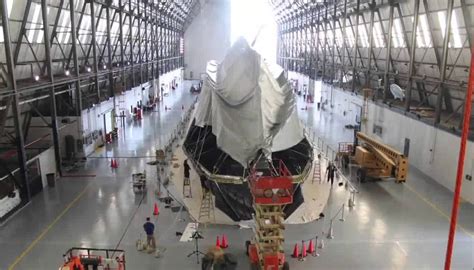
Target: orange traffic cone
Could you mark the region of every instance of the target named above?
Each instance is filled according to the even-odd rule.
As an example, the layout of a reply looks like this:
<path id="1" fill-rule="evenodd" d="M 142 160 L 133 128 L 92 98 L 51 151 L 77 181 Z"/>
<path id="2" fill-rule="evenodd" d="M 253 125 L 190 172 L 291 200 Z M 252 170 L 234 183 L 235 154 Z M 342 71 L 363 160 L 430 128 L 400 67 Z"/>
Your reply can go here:
<path id="1" fill-rule="evenodd" d="M 309 243 L 308 249 L 307 252 L 311 254 L 313 254 L 315 251 L 315 246 L 313 240 L 311 239 Z"/>
<path id="2" fill-rule="evenodd" d="M 220 247 L 224 249 L 228 247 L 228 243 L 226 234 L 223 234 L 222 239 L 222 243 L 221 241 Z"/>
<path id="3" fill-rule="evenodd" d="M 299 251 L 298 244 L 295 244 L 292 255 L 291 256 L 291 257 L 296 258 L 300 257 L 299 256 Z"/>
<path id="4" fill-rule="evenodd" d="M 154 204 L 154 209 L 153 214 L 154 216 L 158 216 L 159 214 L 159 209 L 157 203 Z"/>
<path id="5" fill-rule="evenodd" d="M 216 247 L 220 247 L 220 240 L 219 236 L 217 236 L 216 241 L 216 246 L 215 244 Z"/>
<path id="6" fill-rule="evenodd" d="M 300 260 L 305 260 L 303 259 L 308 256 L 307 255 L 306 245 L 304 241 L 302 241 L 302 246 L 301 253 L 299 259 Z"/>

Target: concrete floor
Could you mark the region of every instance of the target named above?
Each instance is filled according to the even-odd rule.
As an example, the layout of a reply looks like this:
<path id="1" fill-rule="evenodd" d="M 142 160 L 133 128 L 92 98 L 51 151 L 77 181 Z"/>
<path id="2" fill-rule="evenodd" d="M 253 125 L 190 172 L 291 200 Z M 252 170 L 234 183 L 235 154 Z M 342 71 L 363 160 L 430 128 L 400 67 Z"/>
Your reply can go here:
<path id="1" fill-rule="evenodd" d="M 144 218 L 151 215 L 155 201 L 153 192 L 148 192 L 140 205 L 141 197 L 134 194 L 131 188 L 131 173 L 147 170 L 148 179 L 156 179 L 155 168 L 145 163 L 154 159 L 154 150 L 164 145 L 171 131 L 181 118 L 181 105 L 189 106 L 195 97 L 188 94 L 188 83 L 184 91 L 180 88 L 167 97 L 157 112 L 146 114 L 141 124 L 129 124 L 121 134 L 119 141 L 98 151 L 89 158 L 84 168 L 74 173 L 96 175 L 92 177 L 62 178 L 54 188 L 47 188 L 0 229 L 0 269 L 57 269 L 62 261 L 62 254 L 72 246 L 113 248 L 118 247 L 126 250 L 127 269 L 199 269 L 194 258 L 186 258 L 187 254 L 193 251 L 193 243 L 181 243 L 174 232 L 183 230 L 190 220 L 185 213 L 174 213 L 162 207 L 157 221 L 158 245 L 166 249 L 163 257 L 158 259 L 135 250 L 135 242 L 141 235 Z M 392 182 L 365 183 L 360 186 L 355 208 L 346 210 L 345 221 L 341 222 L 336 218 L 334 225 L 334 240 L 325 239 L 325 248 L 319 251 L 320 257 L 309 257 L 303 262 L 290 258 L 290 269 L 443 269 L 452 194 L 447 190 L 412 168 L 406 185 Z M 327 232 L 329 220 L 349 197 L 348 191 L 343 187 L 334 187 L 330 195 L 324 219 L 302 225 L 288 225 L 285 233 L 287 254 L 291 253 L 294 243 Z M 457 231 L 452 269 L 474 269 L 474 206 L 463 202 L 460 214 L 460 226 Z M 352 131 L 345 129 L 342 120 L 325 112 L 320 113 L 310 106 L 307 111 L 299 110 L 300 118 L 309 126 L 317 128 L 317 133 L 333 146 L 340 141 L 351 141 Z M 203 229 L 204 240 L 199 243 L 205 249 L 214 244 L 216 235 L 228 234 L 230 245 L 228 251 L 235 254 L 239 262 L 239 269 L 250 269 L 247 258 L 244 254 L 244 241 L 251 238 L 251 230 L 221 225 L 211 225 Z M 114 171 L 109 168 L 110 156 L 118 157 L 119 168 Z M 171 187 L 171 193 L 180 194 L 180 188 Z M 164 111 L 164 105 L 175 107 L 170 111 Z"/>

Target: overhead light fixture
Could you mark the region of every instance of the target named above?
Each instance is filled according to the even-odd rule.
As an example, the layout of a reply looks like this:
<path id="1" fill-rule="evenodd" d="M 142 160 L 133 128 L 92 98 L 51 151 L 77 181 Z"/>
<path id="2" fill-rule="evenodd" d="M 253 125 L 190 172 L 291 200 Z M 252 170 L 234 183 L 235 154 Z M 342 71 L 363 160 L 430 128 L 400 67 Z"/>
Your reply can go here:
<path id="1" fill-rule="evenodd" d="M 35 81 L 39 81 L 40 77 L 39 75 L 34 75 L 34 79 Z"/>
<path id="2" fill-rule="evenodd" d="M 70 72 L 67 68 L 64 73 L 66 75 L 64 76 L 69 76 L 70 74 Z"/>
<path id="3" fill-rule="evenodd" d="M 103 68 L 104 70 L 108 68 L 107 67 L 106 65 L 103 65 Z"/>
<path id="4" fill-rule="evenodd" d="M 87 72 L 91 72 L 91 67 L 87 67 L 86 70 Z"/>

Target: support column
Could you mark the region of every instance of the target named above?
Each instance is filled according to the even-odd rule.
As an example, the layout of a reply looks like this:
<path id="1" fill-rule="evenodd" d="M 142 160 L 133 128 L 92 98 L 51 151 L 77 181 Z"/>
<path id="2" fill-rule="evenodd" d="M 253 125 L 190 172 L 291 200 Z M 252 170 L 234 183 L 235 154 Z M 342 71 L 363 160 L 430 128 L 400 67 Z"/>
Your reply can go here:
<path id="1" fill-rule="evenodd" d="M 389 78 L 390 66 L 391 56 L 392 38 L 394 7 L 392 2 L 390 2 L 389 13 L 388 35 L 387 40 L 387 44 L 385 61 L 384 82 L 383 101 L 386 102 L 389 89 Z"/>
<path id="2" fill-rule="evenodd" d="M 80 69 L 78 60 L 77 47 L 77 42 L 75 42 L 77 39 L 76 24 L 75 13 L 74 6 L 75 8 L 74 0 L 69 0 L 69 7 L 70 11 L 69 15 L 71 24 L 71 40 L 73 41 L 71 44 L 71 48 L 73 56 L 74 71 L 74 75 L 76 78 L 75 83 L 76 92 L 75 90 L 76 106 L 76 112 L 77 116 L 81 117 L 82 109 L 82 96 L 79 77 L 80 75 Z"/>
<path id="3" fill-rule="evenodd" d="M 7 5 L 6 0 L 0 0 L 0 10 L 2 13 L 2 25 L 4 40 L 5 54 L 7 69 L 7 80 L 9 89 L 12 90 L 12 108 L 14 124 L 16 136 L 19 169 L 21 178 L 25 185 L 26 189 L 26 199 L 28 200 L 31 198 L 28 173 L 26 165 L 26 152 L 24 142 L 22 126 L 20 117 L 21 113 L 19 105 L 19 98 L 16 81 L 13 57 L 12 52 L 12 47 L 9 23 Z"/>
<path id="4" fill-rule="evenodd" d="M 446 24 L 445 34 L 443 42 L 443 53 L 441 58 L 440 79 L 440 85 L 438 93 L 435 111 L 435 125 L 439 125 L 441 118 L 442 104 L 443 100 L 443 96 L 446 95 L 445 92 L 449 91 L 445 84 L 448 55 L 449 45 L 449 40 L 451 32 L 451 21 L 454 3 L 454 0 L 448 0 L 448 6 L 446 20 L 445 26 Z"/>
<path id="5" fill-rule="evenodd" d="M 110 31 L 112 27 L 111 17 L 110 16 L 110 12 L 111 0 L 107 0 L 106 7 L 106 21 L 107 49 L 107 57 L 108 75 L 109 95 L 110 97 L 114 97 L 114 88 L 113 69 L 112 48 L 111 39 L 111 35 Z M 113 101 L 115 106 L 115 98 Z"/>
<path id="6" fill-rule="evenodd" d="M 419 20 L 419 14 L 420 0 L 414 0 L 414 18 L 412 30 L 411 43 L 410 57 L 408 77 L 408 82 L 405 100 L 405 111 L 409 112 L 410 110 L 410 106 L 412 95 L 412 90 L 413 78 L 415 66 L 414 67 L 415 62 L 416 42 L 417 38 L 416 38 L 418 22 Z"/>
<path id="7" fill-rule="evenodd" d="M 376 2 L 375 4 L 375 0 L 373 0 L 371 4 L 370 5 L 370 12 L 371 10 L 370 18 L 370 24 L 369 31 L 365 31 L 370 33 L 369 34 L 369 41 L 368 58 L 368 62 L 366 76 L 366 80 L 365 85 L 370 88 L 371 77 L 372 61 L 373 55 L 373 46 L 374 40 L 373 42 L 374 26 L 375 8 Z M 365 20 L 363 20 L 364 22 L 364 28 L 365 26 Z M 374 56 L 374 60 L 376 64 L 376 60 Z"/>
<path id="8" fill-rule="evenodd" d="M 92 70 L 95 74 L 95 80 L 94 82 L 98 98 L 98 102 L 100 103 L 101 99 L 101 93 L 99 83 L 98 74 L 99 70 L 98 65 L 97 45 L 96 36 L 96 22 L 94 2 L 93 0 L 89 0 L 91 15 L 90 13 L 91 21 L 91 30 L 92 32 L 91 43 L 93 55 L 93 66 Z"/>
<path id="9" fill-rule="evenodd" d="M 345 60 L 346 44 L 347 34 L 346 30 L 347 12 L 347 1 L 349 0 L 344 0 L 344 6 L 343 23 L 341 31 L 342 31 L 342 44 L 341 53 L 342 51 L 341 60 L 341 64 L 340 75 L 339 84 L 342 89 L 343 87 L 343 81 L 345 70 Z"/>
<path id="10" fill-rule="evenodd" d="M 51 110 L 50 112 L 51 116 L 51 123 L 52 133 L 54 148 L 56 163 L 56 168 L 59 174 L 62 175 L 61 162 L 61 156 L 59 140 L 59 133 L 57 119 L 56 99 L 55 95 L 54 84 L 54 78 L 52 68 L 51 47 L 49 42 L 50 40 L 47 8 L 47 0 L 41 0 L 41 6 L 43 21 L 44 42 L 45 52 L 45 61 L 48 79 L 52 85 L 50 89 L 50 94 L 51 104 L 50 102 Z"/>
<path id="11" fill-rule="evenodd" d="M 355 46 L 354 53 L 354 59 L 352 69 L 352 86 L 351 88 L 352 92 L 355 92 L 355 87 L 357 67 L 357 54 L 359 49 L 358 45 L 359 35 L 359 25 L 360 13 L 359 15 L 360 7 L 360 0 L 357 0 L 356 11 L 356 21 L 355 25 L 356 29 L 355 28 L 354 43 L 354 48 Z"/>
<path id="12" fill-rule="evenodd" d="M 463 126 L 461 136 L 460 149 L 458 159 L 458 164 L 456 178 L 453 201 L 451 214 L 451 218 L 445 262 L 444 270 L 450 270 L 455 237 L 456 231 L 460 200 L 464 175 L 465 152 L 467 147 L 467 142 L 470 130 L 472 99 L 474 88 L 474 48 L 471 47 L 471 57 L 469 78 L 467 90 L 464 107 Z"/>

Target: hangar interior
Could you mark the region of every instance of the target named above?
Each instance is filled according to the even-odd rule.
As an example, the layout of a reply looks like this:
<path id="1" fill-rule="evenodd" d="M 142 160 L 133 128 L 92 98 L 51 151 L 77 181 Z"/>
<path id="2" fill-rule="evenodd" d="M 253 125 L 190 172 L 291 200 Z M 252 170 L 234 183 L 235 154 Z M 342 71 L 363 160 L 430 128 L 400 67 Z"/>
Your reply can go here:
<path id="1" fill-rule="evenodd" d="M 0 269 L 64 269 L 73 258 L 96 260 L 96 269 L 243 269 L 474 269 L 474 138 L 471 109 L 474 74 L 472 69 L 474 0 L 0 0 Z M 262 133 L 274 139 L 268 153 L 268 139 L 246 165 L 234 154 L 249 150 L 254 138 L 241 138 L 249 129 L 257 131 L 266 120 L 275 125 Z M 256 91 L 251 100 L 259 105 L 250 115 L 228 100 L 238 94 L 223 92 L 232 87 L 233 92 Z M 155 227 L 156 248 L 149 252 L 140 248 L 147 236 L 142 227 L 148 216 Z M 280 181 L 291 179 L 291 186 L 269 188 L 257 195 L 258 181 L 276 175 Z M 290 189 L 291 205 L 280 208 L 276 206 L 285 189 Z M 261 159 L 270 156 L 270 165 L 275 171 L 266 176 Z M 203 262 L 210 256 L 225 258 L 225 267 L 216 259 L 212 267 Z M 250 74 L 250 63 L 244 59 L 258 59 L 257 70 Z M 265 253 L 262 249 L 275 244 L 277 248 Z M 276 257 L 275 268 L 266 259 Z M 192 166 L 186 171 L 184 164 L 185 159 Z M 260 195 L 274 200 L 264 203 Z M 199 112 L 206 112 L 206 118 L 199 119 Z M 328 179 L 334 173 L 335 185 Z M 299 139 L 288 145 L 295 135 Z"/>

